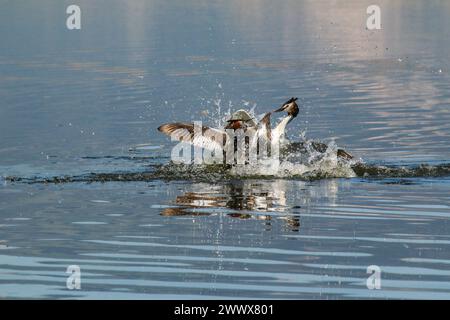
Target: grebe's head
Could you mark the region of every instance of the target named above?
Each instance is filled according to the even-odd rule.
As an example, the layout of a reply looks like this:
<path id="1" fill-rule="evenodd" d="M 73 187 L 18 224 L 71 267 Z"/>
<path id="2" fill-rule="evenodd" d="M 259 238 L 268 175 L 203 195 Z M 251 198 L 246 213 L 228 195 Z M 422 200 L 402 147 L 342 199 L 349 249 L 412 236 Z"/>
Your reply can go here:
<path id="1" fill-rule="evenodd" d="M 242 109 L 233 113 L 230 119 L 226 121 L 229 123 L 225 126 L 225 129 L 235 129 L 233 130 L 249 127 L 256 126 L 256 122 L 254 120 L 249 114 L 248 112 Z"/>
<path id="2" fill-rule="evenodd" d="M 296 102 L 297 98 L 292 97 L 292 98 L 285 102 L 279 109 L 275 110 L 275 112 L 278 112 L 285 111 L 291 116 L 294 118 L 298 115 L 299 111 L 299 108 Z"/>

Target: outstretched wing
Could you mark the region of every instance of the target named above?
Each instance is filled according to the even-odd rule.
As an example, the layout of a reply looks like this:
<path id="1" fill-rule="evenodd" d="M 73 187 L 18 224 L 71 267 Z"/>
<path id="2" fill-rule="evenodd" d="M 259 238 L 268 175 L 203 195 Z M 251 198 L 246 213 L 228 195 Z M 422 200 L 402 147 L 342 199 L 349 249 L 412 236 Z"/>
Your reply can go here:
<path id="1" fill-rule="evenodd" d="M 194 127 L 194 124 L 190 123 L 170 123 L 161 125 L 158 129 L 161 132 L 172 137 L 173 140 L 177 140 L 189 143 L 195 146 L 211 150 L 223 149 L 226 143 L 227 137 L 226 132 L 221 130 L 204 126 L 197 128 Z"/>

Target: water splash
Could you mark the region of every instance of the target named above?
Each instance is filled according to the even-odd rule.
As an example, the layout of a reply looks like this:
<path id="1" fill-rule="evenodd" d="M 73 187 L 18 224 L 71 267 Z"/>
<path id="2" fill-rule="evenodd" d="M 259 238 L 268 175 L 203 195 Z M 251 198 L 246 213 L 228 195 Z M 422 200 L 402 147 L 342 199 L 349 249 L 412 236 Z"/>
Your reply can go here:
<path id="1" fill-rule="evenodd" d="M 94 173 L 79 175 L 46 177 L 36 176 L 30 177 L 8 176 L 4 179 L 9 183 L 52 183 L 56 184 L 78 182 L 88 183 L 101 182 L 132 182 L 162 180 L 168 181 L 181 180 L 196 182 L 212 182 L 239 179 L 269 179 L 316 180 L 334 178 L 345 178 L 358 177 L 368 179 L 405 178 L 427 178 L 450 177 L 450 164 L 446 163 L 435 165 L 424 164 L 412 166 L 398 167 L 372 165 L 359 162 L 349 166 L 311 167 L 304 165 L 295 166 L 291 163 L 284 163 L 276 175 L 271 175 L 261 171 L 243 172 L 229 166 L 215 165 L 179 165 L 170 163 L 165 165 L 151 166 L 147 172 L 116 172 Z"/>

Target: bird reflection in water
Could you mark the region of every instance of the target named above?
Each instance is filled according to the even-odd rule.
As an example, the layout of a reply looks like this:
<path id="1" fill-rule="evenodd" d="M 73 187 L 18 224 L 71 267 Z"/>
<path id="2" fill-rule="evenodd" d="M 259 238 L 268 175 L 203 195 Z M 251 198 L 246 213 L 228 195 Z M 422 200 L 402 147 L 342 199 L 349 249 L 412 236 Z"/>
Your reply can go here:
<path id="1" fill-rule="evenodd" d="M 286 192 L 285 181 L 275 181 L 260 183 L 245 181 L 235 181 L 224 184 L 217 185 L 203 184 L 195 184 L 185 193 L 176 197 L 174 201 L 175 207 L 169 207 L 162 210 L 161 216 L 207 216 L 220 213 L 224 213 L 229 217 L 237 219 L 249 219 L 265 221 L 266 229 L 271 229 L 274 220 L 278 220 L 283 221 L 283 226 L 290 231 L 298 231 L 300 226 L 299 214 L 290 212 L 292 208 L 286 205 Z"/>

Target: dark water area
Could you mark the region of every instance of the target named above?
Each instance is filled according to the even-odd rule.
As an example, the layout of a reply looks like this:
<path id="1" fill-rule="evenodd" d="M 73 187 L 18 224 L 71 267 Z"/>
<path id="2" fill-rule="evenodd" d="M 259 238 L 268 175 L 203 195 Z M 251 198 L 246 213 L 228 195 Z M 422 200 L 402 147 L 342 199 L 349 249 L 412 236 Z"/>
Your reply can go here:
<path id="1" fill-rule="evenodd" d="M 0 19 L 0 298 L 189 299 L 241 298 L 256 299 L 346 299 L 351 298 L 450 299 L 450 167 L 450 3 L 446 1 L 377 1 L 381 8 L 382 30 L 366 30 L 368 1 L 140 1 L 76 1 L 82 11 L 82 30 L 66 29 L 66 9 L 73 1 L 2 1 Z M 305 137 L 336 145 L 350 152 L 358 160 L 336 174 L 307 176 L 296 171 L 287 175 L 230 175 L 207 171 L 178 171 L 168 165 L 174 143 L 155 129 L 164 122 L 200 120 L 213 126 L 227 112 L 245 108 L 261 114 L 274 109 L 291 96 L 299 97 L 300 115 L 288 125 L 288 137 L 294 141 Z M 68 290 L 66 267 L 77 264 L 81 270 L 81 290 Z M 366 282 L 371 264 L 381 269 L 381 289 L 369 291 Z"/>

